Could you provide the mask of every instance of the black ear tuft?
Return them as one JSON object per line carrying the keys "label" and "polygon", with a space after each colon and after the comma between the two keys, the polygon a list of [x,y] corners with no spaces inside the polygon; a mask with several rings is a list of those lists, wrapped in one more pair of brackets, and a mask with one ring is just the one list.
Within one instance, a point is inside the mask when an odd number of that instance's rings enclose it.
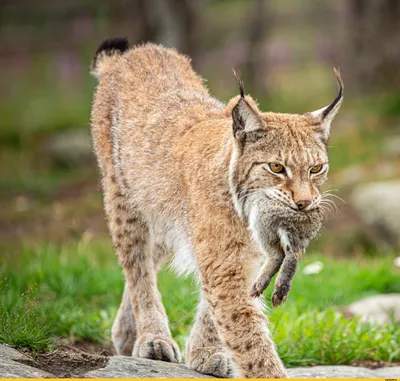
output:
{"label": "black ear tuft", "polygon": [[338,68],[333,68],[334,73],[338,84],[338,92],[337,96],[333,102],[327,107],[325,109],[322,114],[322,118],[325,119],[328,114],[337,106],[337,104],[343,100],[343,91],[344,87],[342,78],[341,77],[340,69]]}
{"label": "black ear tuft", "polygon": [[96,69],[96,61],[100,54],[104,54],[109,55],[113,54],[117,52],[123,53],[129,49],[129,43],[127,38],[125,37],[115,37],[117,38],[108,39],[102,42],[101,44],[98,48],[95,54],[93,61],[92,67]]}
{"label": "black ear tuft", "polygon": [[242,78],[240,72],[235,70],[236,69],[232,69],[233,73],[234,76],[237,82],[239,87],[240,93],[241,98],[244,98],[244,86]]}

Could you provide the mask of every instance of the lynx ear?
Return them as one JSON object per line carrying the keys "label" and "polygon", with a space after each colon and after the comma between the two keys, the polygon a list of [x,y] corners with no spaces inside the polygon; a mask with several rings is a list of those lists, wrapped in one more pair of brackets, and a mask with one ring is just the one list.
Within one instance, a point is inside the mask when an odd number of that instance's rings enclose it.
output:
{"label": "lynx ear", "polygon": [[338,84],[338,93],[334,101],[329,105],[318,110],[311,112],[310,114],[320,126],[319,130],[322,134],[324,140],[327,140],[329,136],[331,123],[334,118],[339,110],[343,100],[343,90],[344,88],[343,83],[339,69],[334,68],[333,70]]}
{"label": "lynx ear", "polygon": [[242,79],[239,73],[233,70],[233,72],[238,84],[240,92],[240,97],[235,99],[236,103],[232,110],[233,128],[233,135],[238,140],[242,140],[248,137],[253,138],[250,140],[256,140],[263,127],[265,127],[265,123],[261,117],[255,101],[250,97],[244,95],[244,88]]}

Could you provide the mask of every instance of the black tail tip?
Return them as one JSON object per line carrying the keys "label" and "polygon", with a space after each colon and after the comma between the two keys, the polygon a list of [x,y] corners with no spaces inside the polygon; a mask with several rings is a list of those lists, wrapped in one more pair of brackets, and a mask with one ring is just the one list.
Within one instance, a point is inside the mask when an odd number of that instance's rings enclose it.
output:
{"label": "black tail tip", "polygon": [[96,51],[93,62],[93,67],[97,66],[96,65],[96,61],[99,55],[103,53],[107,55],[114,54],[112,53],[118,52],[122,53],[128,50],[129,48],[129,43],[127,38],[125,37],[118,37],[109,39],[103,41]]}
{"label": "black tail tip", "polygon": [[101,53],[105,53],[118,51],[122,53],[128,50],[129,48],[129,43],[127,38],[125,37],[115,37],[117,38],[108,39],[102,42],[101,44],[98,48],[95,55],[96,56]]}

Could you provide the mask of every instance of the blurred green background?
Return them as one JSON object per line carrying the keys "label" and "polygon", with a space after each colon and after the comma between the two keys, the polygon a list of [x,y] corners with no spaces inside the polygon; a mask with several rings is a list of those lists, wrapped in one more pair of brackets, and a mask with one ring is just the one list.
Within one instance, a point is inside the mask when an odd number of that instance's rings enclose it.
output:
{"label": "blurred green background", "polygon": [[[207,79],[210,92],[224,102],[238,93],[230,68],[242,70],[246,90],[256,98],[264,111],[303,113],[323,107],[332,101],[337,92],[332,66],[340,66],[345,85],[345,101],[332,127],[329,152],[331,167],[330,178],[326,187],[346,201],[335,200],[339,211],[328,216],[323,232],[310,248],[310,257],[325,260],[340,274],[353,266],[362,272],[349,274],[347,290],[338,291],[337,287],[347,285],[345,279],[332,283],[326,304],[309,300],[315,311],[324,311],[329,306],[343,305],[363,296],[389,292],[400,292],[400,272],[393,262],[400,244],[400,43],[400,2],[388,0],[123,0],[61,0],[13,1],[3,0],[0,4],[0,130],[0,296],[0,341],[34,349],[37,336],[30,341],[20,332],[21,318],[28,309],[27,331],[34,332],[44,319],[49,322],[39,338],[48,340],[41,350],[58,337],[109,342],[109,330],[122,290],[122,276],[113,255],[105,224],[97,170],[91,148],[89,126],[90,109],[96,80],[89,75],[90,60],[102,39],[117,36],[128,36],[132,44],[151,41],[174,47],[192,57],[195,69]],[[178,320],[172,328],[181,345],[191,323],[195,298],[185,299],[185,292],[192,295],[193,285],[182,287],[178,296],[164,295],[169,312]],[[293,316],[300,316],[307,302],[299,289],[288,302],[294,305],[272,317],[273,322],[284,321],[290,308],[298,308]],[[173,290],[175,281],[168,272],[163,272],[161,281],[167,290]],[[308,294],[314,296],[320,292],[321,281],[307,281]],[[323,360],[319,357],[307,363],[355,362],[354,356],[343,360]],[[85,267],[105,275],[100,279],[83,277]],[[361,274],[367,281],[355,291],[352,282]],[[300,353],[289,353],[285,359],[291,364],[297,364]],[[72,285],[84,278],[80,291],[87,287],[87,293],[81,295]],[[390,351],[381,358],[388,361],[400,356]],[[381,268],[382,278],[374,276],[375,268]],[[5,323],[14,321],[14,329]],[[65,315],[67,311],[74,311],[75,315]],[[107,283],[112,290],[101,288]],[[183,300],[190,305],[182,308]],[[369,354],[365,358],[380,358]]]}
{"label": "blurred green background", "polygon": [[[348,197],[355,186],[365,182],[398,179],[400,148],[399,116],[400,112],[400,90],[399,3],[395,1],[317,1],[218,0],[180,1],[176,0],[54,1],[18,1],[1,2],[0,77],[1,92],[0,117],[0,242],[5,251],[14,250],[21,242],[42,241],[61,242],[78,239],[84,234],[94,235],[96,239],[106,233],[101,207],[96,167],[91,152],[89,136],[89,116],[95,81],[89,74],[90,61],[99,43],[107,37],[127,35],[133,45],[149,40],[176,47],[192,57],[194,67],[207,79],[210,90],[219,99],[226,101],[237,92],[230,68],[240,68],[244,74],[246,90],[257,98],[263,110],[282,112],[307,112],[329,104],[337,92],[332,70],[333,65],[341,67],[345,84],[345,101],[332,129],[330,144],[331,175],[328,187],[338,189],[348,205],[338,202],[339,209],[347,212],[329,219],[319,247],[320,251],[343,255],[369,252],[382,245],[392,247],[399,242],[391,227],[376,227],[364,218],[364,205],[355,210]],[[376,228],[376,237],[370,235],[370,228]],[[329,242],[328,237],[333,231],[335,240]]]}

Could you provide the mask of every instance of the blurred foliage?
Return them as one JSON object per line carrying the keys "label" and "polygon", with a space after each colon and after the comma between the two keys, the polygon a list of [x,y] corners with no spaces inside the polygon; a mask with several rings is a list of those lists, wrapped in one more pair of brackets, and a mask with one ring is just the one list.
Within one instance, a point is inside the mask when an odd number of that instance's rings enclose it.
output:
{"label": "blurred foliage", "polygon": [[[254,0],[219,1],[215,0],[183,1],[180,9],[171,6],[173,0],[156,0],[160,5],[151,16],[152,1],[130,0],[117,0],[111,5],[108,1],[57,2],[43,11],[31,2],[21,0],[17,2],[6,2],[1,6],[0,47],[0,84],[4,90],[0,97],[0,219],[0,249],[13,247],[15,253],[23,240],[59,242],[77,239],[87,232],[100,236],[107,235],[100,198],[95,162],[63,162],[51,155],[48,149],[52,139],[61,136],[61,131],[83,130],[89,132],[90,109],[96,80],[88,74],[92,55],[101,40],[114,35],[128,35],[133,44],[149,38],[191,54],[195,69],[205,77],[212,94],[225,102],[238,91],[231,73],[232,66],[244,71],[246,92],[253,94],[264,111],[304,113],[330,103],[336,92],[336,85],[331,68],[340,64],[345,82],[345,102],[333,126],[329,146],[331,178],[326,187],[342,189],[341,197],[346,199],[350,188],[346,185],[347,169],[375,167],[363,181],[379,180],[383,176],[379,170],[382,162],[393,167],[399,164],[385,153],[384,141],[399,133],[400,98],[398,92],[369,74],[370,87],[368,91],[355,85],[353,59],[359,62],[349,50],[357,27],[353,1],[311,0],[290,2]],[[357,226],[340,232],[341,220],[333,220],[316,246],[320,251],[347,254],[362,250],[376,250]],[[364,63],[373,65],[370,51],[365,50]],[[375,17],[389,17],[382,7]],[[157,28],[160,12],[166,15]],[[386,61],[393,64],[396,57],[391,55]],[[373,3],[366,1],[363,7],[369,8]],[[187,26],[184,20],[193,20]],[[173,24],[170,20],[182,20]]]}
{"label": "blurred foliage", "polygon": [[395,92],[393,93],[386,94],[380,98],[383,98],[378,101],[377,110],[382,115],[388,117],[395,117],[400,115],[400,93]]}

